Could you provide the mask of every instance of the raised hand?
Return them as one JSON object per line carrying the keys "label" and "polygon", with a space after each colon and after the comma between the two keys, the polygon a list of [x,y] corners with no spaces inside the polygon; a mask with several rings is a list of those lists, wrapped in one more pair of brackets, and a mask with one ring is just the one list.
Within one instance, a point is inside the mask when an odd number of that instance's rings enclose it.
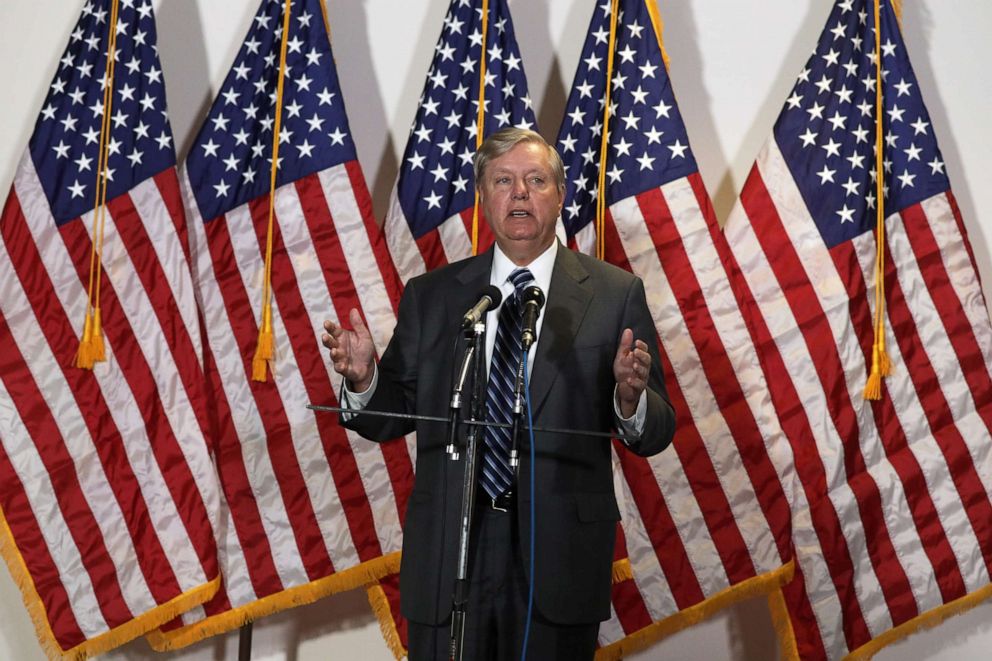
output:
{"label": "raised hand", "polygon": [[321,338],[323,345],[328,348],[334,370],[343,376],[348,382],[349,389],[355,392],[363,392],[369,388],[374,372],[374,359],[375,347],[370,333],[357,310],[352,308],[349,313],[349,320],[353,330],[347,329],[329,320],[324,321],[325,332]]}
{"label": "raised hand", "polygon": [[626,328],[622,334],[613,365],[614,374],[617,385],[617,395],[621,414],[623,418],[629,418],[634,414],[641,394],[646,388],[652,360],[647,344],[642,340],[634,341],[632,329]]}

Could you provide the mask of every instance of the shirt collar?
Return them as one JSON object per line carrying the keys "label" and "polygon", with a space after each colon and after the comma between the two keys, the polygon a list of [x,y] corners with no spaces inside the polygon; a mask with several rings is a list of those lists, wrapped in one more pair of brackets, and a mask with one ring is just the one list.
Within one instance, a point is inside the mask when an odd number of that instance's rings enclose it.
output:
{"label": "shirt collar", "polygon": [[[522,266],[529,269],[536,283],[547,296],[549,290],[553,269],[560,241],[556,238],[546,250],[529,264]],[[510,274],[516,269],[521,267],[515,264],[503,253],[498,244],[494,244],[494,252],[490,283],[502,289]]]}

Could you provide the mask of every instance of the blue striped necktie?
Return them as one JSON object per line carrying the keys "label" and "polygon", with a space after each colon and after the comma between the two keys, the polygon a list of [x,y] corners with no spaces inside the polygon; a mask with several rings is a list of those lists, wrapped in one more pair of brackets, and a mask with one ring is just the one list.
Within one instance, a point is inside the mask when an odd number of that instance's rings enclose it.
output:
{"label": "blue striped necktie", "polygon": [[[487,409],[489,421],[507,423],[512,421],[515,380],[521,357],[522,307],[520,302],[522,289],[534,281],[531,272],[525,268],[513,270],[508,279],[514,285],[515,291],[503,304],[499,311],[497,328],[487,387]],[[491,498],[496,498],[510,488],[514,480],[514,474],[510,464],[511,436],[508,428],[486,427],[482,471],[482,486]]]}

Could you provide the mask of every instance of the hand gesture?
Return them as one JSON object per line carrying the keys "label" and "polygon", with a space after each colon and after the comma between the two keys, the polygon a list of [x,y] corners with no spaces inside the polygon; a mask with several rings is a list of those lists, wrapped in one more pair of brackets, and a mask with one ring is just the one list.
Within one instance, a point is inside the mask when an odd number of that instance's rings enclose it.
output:
{"label": "hand gesture", "polygon": [[349,314],[349,320],[353,330],[349,330],[329,320],[324,321],[325,332],[321,338],[323,345],[328,348],[334,370],[346,378],[350,390],[354,392],[363,392],[369,388],[374,372],[374,359],[375,347],[370,333],[357,310],[352,308]]}
{"label": "hand gesture", "polygon": [[636,410],[639,398],[646,387],[652,360],[647,344],[642,340],[634,341],[632,329],[628,328],[623,331],[613,365],[614,374],[617,385],[617,394],[620,411],[623,418],[630,418]]}

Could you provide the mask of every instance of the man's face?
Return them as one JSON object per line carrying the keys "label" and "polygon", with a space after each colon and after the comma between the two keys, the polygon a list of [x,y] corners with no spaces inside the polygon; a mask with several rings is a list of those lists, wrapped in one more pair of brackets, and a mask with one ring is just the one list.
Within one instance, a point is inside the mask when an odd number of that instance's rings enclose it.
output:
{"label": "man's face", "polygon": [[482,209],[502,251],[517,264],[528,264],[554,242],[556,221],[563,204],[563,195],[555,180],[545,146],[532,142],[522,142],[488,163],[479,184]]}

